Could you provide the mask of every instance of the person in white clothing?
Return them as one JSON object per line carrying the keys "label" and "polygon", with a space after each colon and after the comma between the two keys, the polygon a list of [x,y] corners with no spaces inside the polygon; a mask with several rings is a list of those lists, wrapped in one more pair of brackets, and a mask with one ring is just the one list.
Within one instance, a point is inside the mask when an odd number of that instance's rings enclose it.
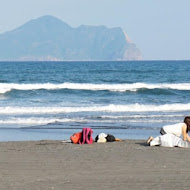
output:
{"label": "person in white clothing", "polygon": [[[156,146],[156,145],[173,147],[174,146],[186,147],[190,147],[190,138],[188,134],[188,131],[190,131],[190,116],[188,116],[184,118],[184,122],[183,123],[179,123],[172,125],[167,125],[162,127],[160,131],[161,134],[162,135],[155,138],[154,139],[151,135],[147,141],[147,143],[151,146]],[[182,136],[183,138],[181,139],[180,137]],[[188,143],[186,142],[187,140],[188,142]]]}

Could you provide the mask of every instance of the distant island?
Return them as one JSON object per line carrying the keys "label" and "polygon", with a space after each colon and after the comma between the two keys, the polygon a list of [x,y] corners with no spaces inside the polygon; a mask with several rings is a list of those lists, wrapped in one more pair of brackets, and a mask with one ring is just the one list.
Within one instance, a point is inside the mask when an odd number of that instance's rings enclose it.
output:
{"label": "distant island", "polygon": [[126,33],[119,27],[113,28],[108,28],[104,26],[90,26],[82,25],[77,28],[74,28],[63,22],[63,21],[52,16],[44,16],[39,18],[31,20],[23,25],[11,31],[6,32],[0,35],[0,61],[80,61],[99,61],[130,60],[142,60],[142,55],[140,51],[136,46],[136,45],[129,40]]}

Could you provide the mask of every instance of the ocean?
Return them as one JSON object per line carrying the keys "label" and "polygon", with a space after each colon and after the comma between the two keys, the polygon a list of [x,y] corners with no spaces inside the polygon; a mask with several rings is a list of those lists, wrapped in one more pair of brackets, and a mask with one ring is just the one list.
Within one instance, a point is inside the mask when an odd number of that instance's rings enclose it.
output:
{"label": "ocean", "polygon": [[163,125],[183,122],[184,117],[190,114],[190,61],[136,61],[94,62],[71,62],[0,62],[0,141],[9,141],[42,140],[46,139],[61,140],[66,140],[74,133],[80,131],[84,127],[90,127],[94,130],[93,137],[102,132],[112,134],[118,138],[129,139],[145,139],[151,135],[156,136]]}

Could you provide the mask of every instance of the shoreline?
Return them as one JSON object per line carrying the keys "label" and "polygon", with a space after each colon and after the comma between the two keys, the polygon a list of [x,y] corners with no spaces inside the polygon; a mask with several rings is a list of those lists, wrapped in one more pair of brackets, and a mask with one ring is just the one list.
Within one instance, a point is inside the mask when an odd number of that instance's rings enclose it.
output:
{"label": "shoreline", "polygon": [[53,140],[43,140],[39,141],[28,141],[6,142],[0,142],[0,185],[1,189],[19,189],[23,190],[44,189],[54,189],[58,190],[67,189],[131,189],[140,189],[144,190],[151,189],[186,189],[190,186],[189,175],[190,167],[188,163],[190,155],[190,149],[181,148],[151,147],[147,145],[145,140],[124,140],[120,142],[101,143],[97,143],[81,145],[69,143],[62,143],[61,141]]}
{"label": "shoreline", "polygon": [[[0,142],[19,141],[37,141],[46,139],[47,140],[68,140],[72,134],[82,131],[82,127],[81,129],[36,129],[10,128],[11,129],[4,128],[0,128]],[[93,129],[93,138],[94,140],[96,136],[101,133],[111,134],[120,139],[126,139],[137,140],[141,139],[144,140],[148,139],[149,136],[158,136],[159,134],[159,129],[157,130],[152,129],[148,130],[130,129]]]}

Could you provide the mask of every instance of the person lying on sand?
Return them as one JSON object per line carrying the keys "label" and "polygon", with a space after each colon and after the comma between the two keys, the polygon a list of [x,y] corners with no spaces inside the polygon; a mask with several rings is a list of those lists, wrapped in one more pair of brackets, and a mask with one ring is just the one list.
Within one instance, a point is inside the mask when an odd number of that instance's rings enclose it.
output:
{"label": "person lying on sand", "polygon": [[[188,134],[188,133],[190,130],[190,116],[186,116],[183,123],[179,123],[172,125],[167,125],[162,127],[160,131],[161,134],[162,135],[155,138],[154,138],[151,136],[148,138],[147,143],[148,144],[151,146],[161,145],[162,146],[166,145],[174,146],[178,146],[178,145],[180,141],[180,144],[186,144],[183,146],[189,146],[190,138]],[[178,137],[183,136],[183,140],[180,138]],[[189,143],[185,143],[185,142],[189,141],[187,142]],[[184,143],[182,143],[183,142],[184,140]]]}
{"label": "person lying on sand", "polygon": [[95,141],[95,142],[100,143],[110,142],[119,141],[123,141],[121,139],[115,138],[116,137],[110,134],[100,133],[100,134],[96,136]]}

